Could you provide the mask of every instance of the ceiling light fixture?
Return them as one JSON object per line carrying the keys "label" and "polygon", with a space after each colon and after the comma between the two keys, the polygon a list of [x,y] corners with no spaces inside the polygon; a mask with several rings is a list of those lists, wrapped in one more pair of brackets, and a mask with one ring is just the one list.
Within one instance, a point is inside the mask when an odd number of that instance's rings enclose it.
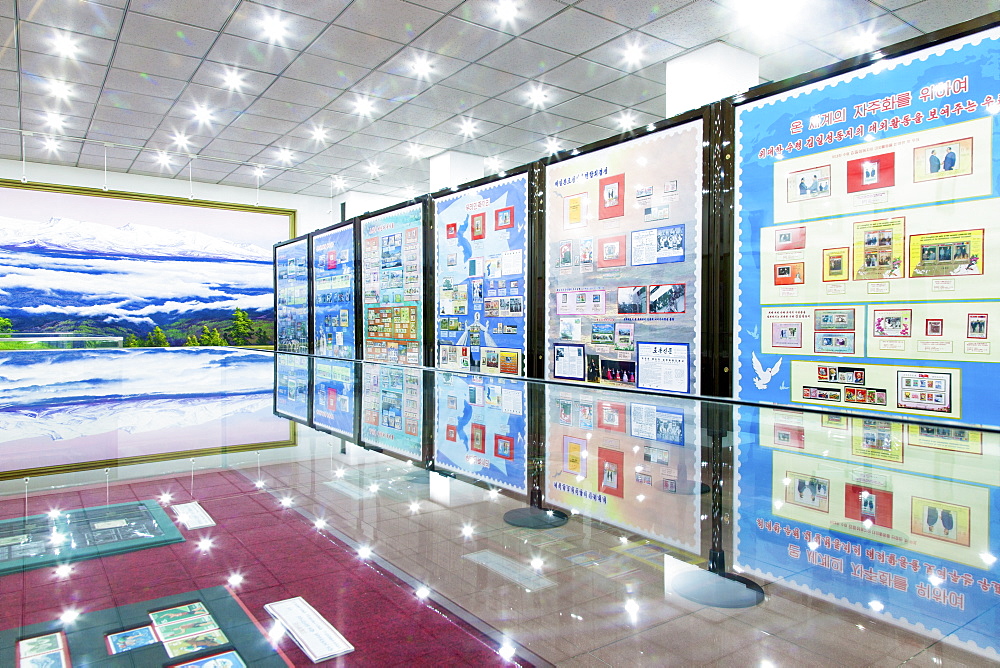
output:
{"label": "ceiling light fixture", "polygon": [[642,46],[636,42],[631,42],[623,51],[623,59],[626,64],[631,67],[637,67],[641,64],[645,54]]}
{"label": "ceiling light fixture", "polygon": [[241,92],[242,88],[245,84],[245,81],[242,75],[237,68],[227,68],[223,77],[223,82],[226,88],[234,92]]}
{"label": "ceiling light fixture", "polygon": [[195,105],[195,107],[191,110],[192,116],[200,125],[210,124],[214,121],[213,112],[207,106],[201,105]]}
{"label": "ceiling light fixture", "polygon": [[407,150],[409,157],[415,160],[420,160],[423,156],[423,151],[422,147],[416,144],[411,143],[408,147]]}
{"label": "ceiling light fixture", "polygon": [[498,0],[496,4],[496,14],[498,21],[502,24],[513,23],[517,17],[519,12],[516,1],[514,0]]}
{"label": "ceiling light fixture", "polygon": [[255,177],[261,178],[265,176],[266,171],[265,167],[261,165],[257,165],[254,170]]}
{"label": "ceiling light fixture", "polygon": [[626,132],[632,129],[636,126],[636,120],[634,114],[630,111],[622,111],[622,113],[617,120],[618,125],[623,132]]}
{"label": "ceiling light fixture", "polygon": [[363,117],[371,116],[374,112],[374,102],[367,97],[359,97],[354,101],[355,113]]}
{"label": "ceiling light fixture", "polygon": [[557,154],[561,150],[561,146],[559,140],[555,137],[547,137],[545,144],[545,151],[551,155]]}
{"label": "ceiling light fixture", "polygon": [[184,133],[175,132],[171,138],[174,144],[182,150],[187,150],[190,145],[190,140]]}
{"label": "ceiling light fixture", "polygon": [[62,101],[67,101],[72,94],[72,89],[66,82],[54,79],[50,79],[46,83],[48,87],[50,95]]}
{"label": "ceiling light fixture", "polygon": [[285,164],[290,164],[293,160],[294,156],[291,150],[287,148],[280,148],[277,153],[277,159],[281,162]]}
{"label": "ceiling light fixture", "polygon": [[263,34],[270,43],[282,43],[288,31],[288,25],[277,14],[273,14],[259,21],[259,26]]}
{"label": "ceiling light fixture", "polygon": [[469,117],[462,117],[459,130],[464,137],[472,137],[477,131],[477,123]]}
{"label": "ceiling light fixture", "polygon": [[[338,175],[338,176],[333,177],[333,184],[338,190],[343,191],[346,187],[346,183],[343,177]],[[337,477],[344,477],[344,469],[337,470]]]}
{"label": "ceiling light fixture", "polygon": [[495,173],[501,171],[501,164],[500,159],[496,156],[491,156],[486,158],[485,159],[485,163],[488,170]]}
{"label": "ceiling light fixture", "polygon": [[[165,167],[169,167],[172,162],[171,156],[166,152],[161,150],[157,152],[156,159],[160,166]],[[170,499],[170,495],[165,494],[161,497],[161,501],[164,505],[169,504]],[[164,497],[167,497],[165,502],[163,501]]]}
{"label": "ceiling light fixture", "polygon": [[57,132],[62,132],[64,126],[66,121],[65,117],[55,112],[46,112],[45,119],[45,124]]}
{"label": "ceiling light fixture", "polygon": [[539,108],[544,107],[548,97],[548,92],[540,85],[534,85],[526,94],[529,104],[534,108]]}
{"label": "ceiling light fixture", "polygon": [[424,54],[419,54],[415,56],[411,62],[411,67],[413,71],[419,79],[424,79],[429,78],[433,68],[431,61]]}
{"label": "ceiling light fixture", "polygon": [[63,32],[55,32],[50,42],[53,53],[61,57],[75,59],[79,50],[79,43],[67,33]]}
{"label": "ceiling light fixture", "polygon": [[323,143],[327,141],[327,130],[321,126],[317,126],[312,129],[311,133],[313,140],[320,143]]}
{"label": "ceiling light fixture", "polygon": [[[381,170],[377,163],[369,163],[365,167],[369,175],[372,179],[376,179],[381,174]],[[377,485],[374,485],[376,492],[378,488]]]}
{"label": "ceiling light fixture", "polygon": [[856,51],[860,53],[866,53],[874,50],[878,42],[878,36],[874,31],[866,30],[854,36],[851,40],[851,47]]}

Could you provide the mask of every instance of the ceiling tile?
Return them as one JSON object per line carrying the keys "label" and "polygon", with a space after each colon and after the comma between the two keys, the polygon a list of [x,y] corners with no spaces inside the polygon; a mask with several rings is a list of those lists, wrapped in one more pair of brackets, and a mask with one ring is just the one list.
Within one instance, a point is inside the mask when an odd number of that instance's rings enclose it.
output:
{"label": "ceiling tile", "polygon": [[307,50],[306,53],[367,68],[375,68],[402,48],[400,43],[383,39],[335,25],[330,25],[326,29]]}
{"label": "ceiling tile", "polygon": [[249,113],[267,117],[300,123],[311,117],[319,111],[318,107],[299,105],[294,103],[264,98],[260,98],[245,110]]}
{"label": "ceiling tile", "polygon": [[326,138],[324,141],[317,141],[311,134],[303,136],[297,136],[289,133],[284,135],[281,139],[281,146],[285,147],[301,155],[310,154],[325,150],[328,147],[350,136],[351,133],[336,131],[327,131]]}
{"label": "ceiling tile", "polygon": [[[104,80],[107,67],[78,61],[69,61],[53,56],[27,51],[21,53],[21,71],[28,74],[94,86],[101,86]],[[8,51],[13,55],[14,51]]]}
{"label": "ceiling tile", "polygon": [[[269,45],[280,46],[291,49],[302,50],[324,30],[326,21],[319,21],[303,16],[282,11],[251,2],[242,2],[225,27],[226,34],[242,37]],[[280,22],[284,29],[284,36],[279,40],[275,40],[266,34],[263,27],[265,21]]]}
{"label": "ceiling tile", "polygon": [[757,56],[765,56],[801,43],[799,39],[791,34],[775,30],[765,32],[752,28],[740,28],[723,37],[722,41],[736,48]]}
{"label": "ceiling tile", "polygon": [[357,133],[350,136],[337,143],[338,146],[345,146],[365,149],[371,151],[380,151],[398,144],[398,140]]}
{"label": "ceiling tile", "polygon": [[495,95],[510,89],[528,80],[519,76],[475,64],[471,64],[457,73],[441,82],[450,87],[485,95]]}
{"label": "ceiling tile", "polygon": [[253,114],[246,113],[241,115],[230,123],[229,127],[243,128],[249,130],[261,130],[274,133],[284,134],[297,126],[296,122],[282,120]]}
{"label": "ceiling tile", "polygon": [[[497,99],[511,103],[523,105],[531,109],[535,106],[542,110],[575,97],[577,93],[551,85],[547,85],[537,82],[529,82],[507,92],[496,96]],[[544,96],[540,104],[532,105],[530,94],[540,91]]]}
{"label": "ceiling tile", "polygon": [[83,34],[113,39],[117,36],[124,14],[122,10],[88,2],[53,2],[49,0],[18,0],[19,14],[23,18],[39,24]]}
{"label": "ceiling tile", "polygon": [[406,105],[402,106],[383,116],[385,120],[422,127],[430,127],[448,119],[454,115],[445,111],[423,107]]}
{"label": "ceiling tile", "polygon": [[631,106],[632,108],[653,115],[658,121],[664,117],[666,106],[666,95],[659,96]]}
{"label": "ceiling tile", "polygon": [[152,136],[155,128],[144,128],[112,122],[95,120],[91,124],[87,134],[87,138],[108,142],[119,142],[126,138],[126,143],[134,144],[138,142],[144,142]]}
{"label": "ceiling tile", "polygon": [[412,99],[410,103],[456,114],[464,113],[487,99],[486,97],[440,85],[436,85]]}
{"label": "ceiling tile", "polygon": [[617,0],[610,2],[606,0],[582,0],[574,5],[580,9],[590,12],[603,18],[633,28],[637,28],[661,17],[666,14],[687,4],[690,0],[660,0],[656,2],[649,0]]}
{"label": "ceiling tile", "polygon": [[515,104],[497,99],[490,99],[478,105],[465,114],[472,118],[491,121],[506,125],[522,119],[532,114],[533,110],[521,104]]}
{"label": "ceiling tile", "polygon": [[846,59],[918,36],[923,33],[889,13],[879,17],[821,37],[811,41],[814,46],[841,59]]}
{"label": "ceiling tile", "polygon": [[[45,54],[52,54],[51,44],[54,35],[60,32],[50,27],[28,21],[21,20],[19,30],[19,37],[22,49]],[[74,35],[78,48],[76,60],[81,62],[107,65],[110,61],[115,45],[114,40],[89,36]]]}
{"label": "ceiling tile", "polygon": [[583,93],[608,83],[621,76],[621,72],[583,58],[575,58],[547,73],[542,77],[545,82],[566,89],[580,93]]}
{"label": "ceiling tile", "polygon": [[611,83],[594,90],[589,95],[624,106],[631,106],[654,98],[663,94],[663,87],[655,82],[633,75],[626,75]]}
{"label": "ceiling tile", "polygon": [[563,131],[559,134],[559,138],[578,146],[582,146],[602,140],[612,136],[612,132],[606,127],[589,123],[585,123]]}
{"label": "ceiling tile", "polygon": [[220,131],[217,136],[217,140],[228,140],[240,144],[247,144],[251,146],[256,144],[267,145],[280,138],[281,134],[269,132],[263,132],[259,130],[247,129],[231,125]]}
{"label": "ceiling tile", "polygon": [[444,149],[451,149],[467,140],[457,131],[457,127],[446,132],[431,130],[425,131],[413,138],[413,143]]}
{"label": "ceiling tile", "polygon": [[145,75],[133,71],[116,68],[111,68],[108,72],[105,86],[106,90],[126,92],[167,99],[174,99],[182,93],[187,83],[181,80],[165,77]]}
{"label": "ceiling tile", "polygon": [[404,102],[412,99],[432,86],[431,82],[397,76],[378,71],[374,71],[353,87],[352,91],[358,94],[390,100]]}
{"label": "ceiling tile", "polygon": [[[101,91],[100,87],[80,84],[69,85],[70,91],[68,102],[61,102],[51,94],[50,79],[24,74],[21,77],[21,92],[49,98],[52,109],[57,109],[67,104],[72,105],[79,103],[96,103]],[[6,84],[9,80],[10,85],[5,87],[9,89],[17,89],[17,74],[12,72],[3,72],[4,75],[9,75],[10,79],[3,78]]]}
{"label": "ceiling tile", "polygon": [[97,120],[105,121],[147,128],[154,130],[159,127],[162,120],[161,114],[143,112],[116,107],[112,107],[103,105],[98,105],[95,110],[93,118]]}
{"label": "ceiling tile", "polygon": [[530,29],[565,8],[565,5],[549,0],[532,0],[517,3],[518,15],[513,21],[504,23],[499,19],[495,0],[467,0],[451,12],[451,15],[474,23],[514,35],[518,35]]}
{"label": "ceiling tile", "polygon": [[334,21],[337,25],[402,43],[408,43],[442,17],[440,13],[397,0],[356,0]]}
{"label": "ceiling tile", "polygon": [[[468,64],[466,60],[460,60],[434,53],[412,48],[404,48],[377,69],[399,76],[420,79],[426,79],[432,82],[437,82],[456,73]],[[431,72],[423,75],[419,74],[413,64],[421,61],[428,63]]]}
{"label": "ceiling tile", "polygon": [[[623,71],[634,71],[642,68],[652,63],[659,63],[682,52],[683,48],[658,38],[639,32],[633,32],[614,39],[582,55],[586,58]],[[641,55],[639,62],[631,62],[624,56],[630,49],[636,49]]]}
{"label": "ceiling tile", "polygon": [[321,170],[328,169],[334,170],[346,168],[356,163],[357,160],[329,155],[320,155],[309,158],[300,165]]}
{"label": "ceiling tile", "polygon": [[206,57],[210,60],[232,66],[277,74],[286,68],[298,54],[296,51],[231,35],[221,35]]}
{"label": "ceiling tile", "polygon": [[577,55],[594,48],[626,32],[627,28],[586,12],[571,7],[566,9],[534,28],[522,34],[523,38],[540,44],[555,45],[561,50]]}
{"label": "ceiling tile", "polygon": [[895,15],[922,31],[929,32],[953,25],[957,23],[979,17],[998,9],[998,3],[994,0],[964,0],[960,2],[950,2],[946,0],[926,0],[895,11]]}
{"label": "ceiling tile", "polygon": [[579,96],[568,101],[548,109],[551,113],[578,121],[585,122],[602,117],[620,110],[620,105],[587,96]]}
{"label": "ceiling tile", "polygon": [[765,57],[760,60],[760,76],[775,81],[798,75],[836,62],[837,58],[806,44],[801,44]]}
{"label": "ceiling tile", "polygon": [[335,61],[309,54],[301,54],[281,76],[341,89],[349,88],[368,75],[369,71],[365,68]]}
{"label": "ceiling tile", "polygon": [[130,13],[126,18],[118,42],[154,48],[160,50],[200,58],[207,53],[217,36],[217,32],[137,13]]}
{"label": "ceiling tile", "polygon": [[662,63],[655,63],[633,73],[634,74],[643,78],[660,83],[661,85],[665,85],[666,77],[666,69],[665,64],[661,62]]}
{"label": "ceiling tile", "polygon": [[220,30],[239,4],[241,0],[212,0],[208,2],[143,2],[130,4],[130,12],[140,13],[180,22],[213,30]]}
{"label": "ceiling tile", "polygon": [[181,79],[189,78],[201,63],[197,58],[166,52],[128,44],[119,44],[116,50],[112,65],[116,67],[142,73]]}
{"label": "ceiling tile", "polygon": [[341,90],[299,80],[282,77],[275,81],[265,92],[264,97],[269,99],[302,104],[317,107],[324,107],[341,94]]}
{"label": "ceiling tile", "polygon": [[709,0],[697,0],[692,3],[670,13],[643,27],[641,31],[686,48],[693,47],[718,38],[736,29],[734,12]]}
{"label": "ceiling tile", "polygon": [[415,40],[413,46],[431,52],[470,62],[474,61],[510,41],[512,35],[450,16],[442,19]]}
{"label": "ceiling tile", "polygon": [[383,119],[374,122],[364,129],[364,134],[370,134],[376,136],[403,141],[409,139],[422,131],[422,128],[414,126],[391,122]]}
{"label": "ceiling tile", "polygon": [[[811,40],[822,35],[828,34],[874,18],[885,13],[884,9],[866,0],[813,0],[797,16],[793,16],[787,30],[803,41]],[[951,11],[950,25],[962,19],[955,18],[955,12]]]}
{"label": "ceiling tile", "polygon": [[174,104],[172,100],[105,88],[100,97],[101,103],[108,106],[121,108],[162,115],[167,113],[173,108]]}
{"label": "ceiling tile", "polygon": [[535,43],[520,39],[516,39],[509,42],[479,61],[479,64],[529,78],[534,78],[554,68],[571,59],[570,55]]}
{"label": "ceiling tile", "polygon": [[542,113],[537,113],[527,118],[512,124],[512,127],[524,130],[528,130],[546,135],[556,135],[562,131],[578,125],[579,121],[550,113],[544,112]]}
{"label": "ceiling tile", "polygon": [[506,126],[494,131],[494,132],[478,137],[483,140],[510,146],[517,147],[545,140],[545,135],[537,132],[521,129],[511,126]]}
{"label": "ceiling tile", "polygon": [[275,75],[253,70],[240,68],[212,61],[203,61],[190,80],[194,83],[215,87],[226,88],[226,76],[232,72],[238,74],[242,82],[238,92],[245,95],[257,96],[264,92],[276,79]]}
{"label": "ceiling tile", "polygon": [[263,2],[259,0],[253,0],[280,10],[297,14],[326,22],[333,20],[342,10],[350,4],[351,0],[267,0]]}

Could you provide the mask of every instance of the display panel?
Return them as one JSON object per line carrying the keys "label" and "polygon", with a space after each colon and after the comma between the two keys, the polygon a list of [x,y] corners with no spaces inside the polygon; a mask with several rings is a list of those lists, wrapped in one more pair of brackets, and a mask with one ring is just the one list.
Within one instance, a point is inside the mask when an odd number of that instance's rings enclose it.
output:
{"label": "display panel", "polygon": [[309,313],[308,240],[305,238],[274,247],[274,258],[276,289],[276,350],[282,352],[309,353],[309,340],[308,325]]}
{"label": "display panel", "polygon": [[400,366],[376,364],[362,364],[362,413],[361,436],[363,444],[375,446],[417,460],[422,460],[423,424],[423,371]]}
{"label": "display panel", "polygon": [[997,291],[990,277],[990,257],[1000,252],[1000,225],[994,216],[998,187],[992,176],[998,163],[995,135],[999,76],[994,65],[998,34],[995,30],[877,63],[866,68],[739,106],[736,113],[737,169],[737,396],[754,401],[794,403],[954,418],[977,424],[997,424],[997,394],[982,390],[991,386],[991,372],[1000,357],[989,320],[1000,314]]}
{"label": "display panel", "polygon": [[950,634],[947,641],[979,652],[999,650],[993,615],[982,612],[994,607],[999,585],[993,566],[997,535],[993,512],[1000,502],[999,434],[954,427],[897,423],[879,416],[859,417],[740,407],[737,422],[734,569],[863,609],[867,615],[925,633]]}
{"label": "display panel", "polygon": [[700,253],[702,218],[702,124],[699,120],[557,163],[546,167],[546,267],[548,303],[546,310],[546,377],[679,393],[698,392]]}
{"label": "display panel", "polygon": [[355,340],[355,296],[354,224],[350,224],[333,230],[312,235],[312,285],[314,354],[318,355],[354,359],[357,355]]}
{"label": "display panel", "polygon": [[274,403],[274,413],[279,416],[289,418],[299,422],[307,422],[309,418],[309,357],[290,354],[275,354]]}
{"label": "display panel", "polygon": [[487,374],[517,376],[524,375],[526,362],[528,293],[526,286],[528,253],[527,238],[528,176],[520,175],[434,200],[436,227],[436,338],[439,369],[480,372]]}
{"label": "display panel", "polygon": [[358,363],[331,359],[326,359],[311,357],[313,368],[312,378],[313,382],[312,424],[315,428],[327,430],[347,438],[355,438],[355,419],[356,415],[355,394],[356,374],[360,368]]}
{"label": "display panel", "polygon": [[527,386],[524,381],[476,375],[436,373],[436,393],[437,411],[434,460],[438,467],[467,475],[513,491],[527,493],[528,436],[527,431]]}
{"label": "display panel", "polygon": [[566,510],[581,512],[585,515],[688,551],[700,552],[701,476],[700,423],[697,405],[652,395],[546,386],[547,431],[546,436],[545,498],[547,504]]}
{"label": "display panel", "polygon": [[422,349],[424,264],[423,259],[422,205],[418,204],[362,220],[363,316],[364,360],[419,365],[423,363]]}

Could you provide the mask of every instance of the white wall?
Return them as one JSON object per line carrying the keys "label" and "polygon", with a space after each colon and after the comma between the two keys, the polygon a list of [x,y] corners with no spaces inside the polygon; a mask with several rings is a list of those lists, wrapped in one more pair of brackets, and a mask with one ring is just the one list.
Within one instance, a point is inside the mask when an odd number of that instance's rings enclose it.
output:
{"label": "white wall", "polygon": [[[347,202],[347,218],[398,203],[395,199],[359,193],[347,193],[333,199],[262,190],[258,193],[260,206],[283,208],[296,210],[297,234],[302,234],[340,221],[340,203]],[[179,197],[187,200],[192,190],[186,179],[171,179],[114,172],[107,172],[107,185],[110,190]],[[26,175],[29,182],[83,187],[102,188],[105,183],[104,171],[100,170],[27,162]],[[201,200],[251,205],[258,199],[255,189],[195,182],[193,188],[195,198]],[[0,160],[0,179],[21,180],[22,166],[19,161]]]}

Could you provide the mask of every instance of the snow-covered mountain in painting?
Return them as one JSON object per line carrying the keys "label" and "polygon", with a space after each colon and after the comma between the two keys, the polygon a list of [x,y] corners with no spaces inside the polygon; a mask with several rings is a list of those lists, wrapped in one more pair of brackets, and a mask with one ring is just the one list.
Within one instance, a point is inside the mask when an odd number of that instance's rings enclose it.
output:
{"label": "snow-covered mountain in painting", "polygon": [[271,250],[248,244],[235,243],[203,233],[183,230],[169,230],[158,227],[132,223],[119,227],[64,218],[51,218],[44,223],[0,217],[0,249],[56,253],[89,254],[122,257],[170,259],[234,260],[267,263],[271,261]]}

